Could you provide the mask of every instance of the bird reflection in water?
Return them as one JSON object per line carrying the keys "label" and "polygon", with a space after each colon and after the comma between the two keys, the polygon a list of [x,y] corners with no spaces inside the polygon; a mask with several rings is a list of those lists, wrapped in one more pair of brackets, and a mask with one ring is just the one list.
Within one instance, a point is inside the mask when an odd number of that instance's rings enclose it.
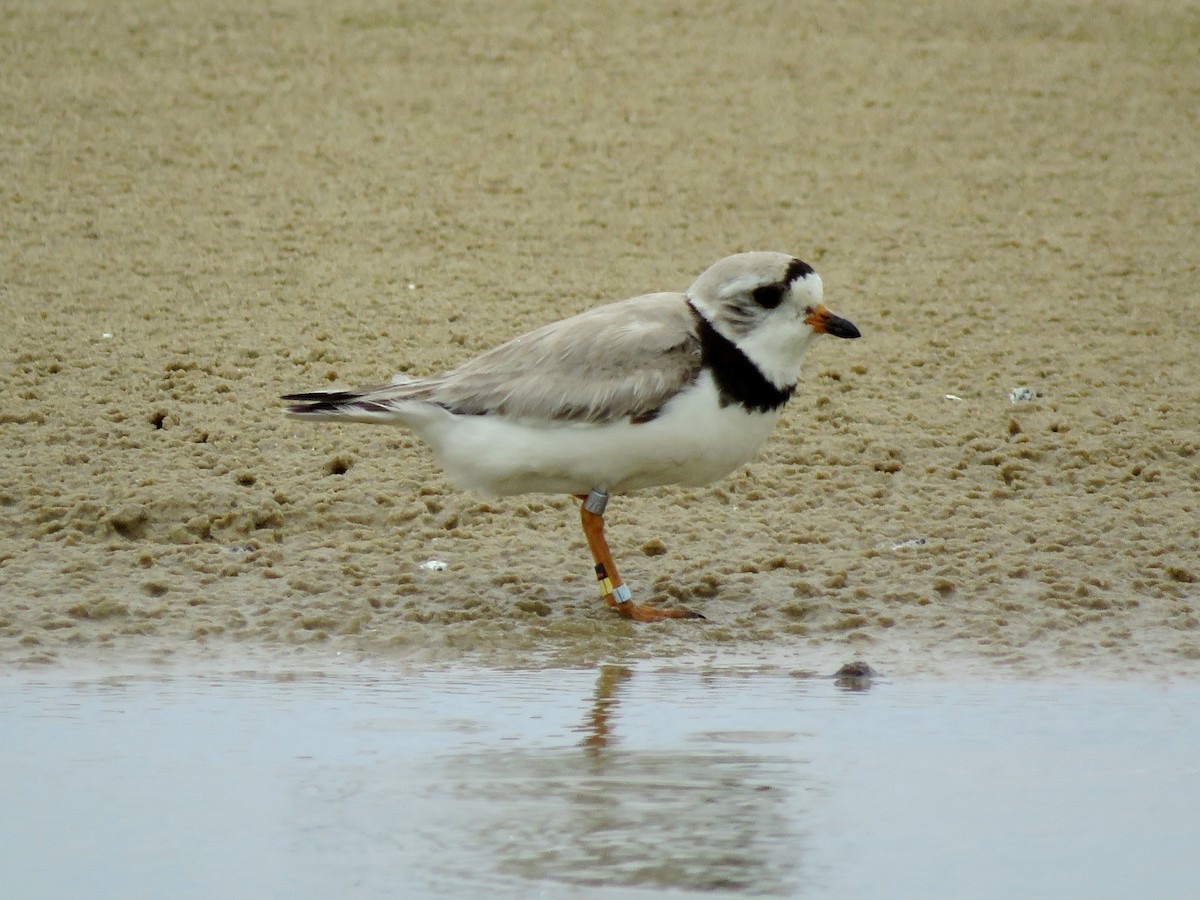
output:
{"label": "bird reflection in water", "polygon": [[622,684],[630,679],[633,673],[629,667],[616,665],[605,665],[600,668],[591,710],[586,723],[579,729],[586,734],[580,743],[583,748],[596,756],[613,745],[615,741],[612,719],[618,705],[618,691]]}
{"label": "bird reflection in water", "polygon": [[[583,736],[569,746],[486,751],[452,758],[459,799],[469,803],[474,847],[493,859],[498,876],[581,886],[631,886],[694,891],[721,891],[790,896],[796,893],[802,838],[785,802],[801,776],[793,753],[763,754],[758,734],[729,732],[708,735],[700,728],[693,730],[687,706],[695,704],[697,726],[705,725],[702,715],[709,685],[690,679],[679,685],[672,676],[644,676],[625,666],[601,666],[588,709],[575,731]],[[671,712],[650,728],[622,713],[622,704],[640,714],[647,707]]]}

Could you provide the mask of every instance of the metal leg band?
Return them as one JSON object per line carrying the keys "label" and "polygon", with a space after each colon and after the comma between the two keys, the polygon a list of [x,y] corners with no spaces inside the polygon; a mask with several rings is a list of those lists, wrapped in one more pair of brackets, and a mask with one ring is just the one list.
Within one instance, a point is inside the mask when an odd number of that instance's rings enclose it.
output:
{"label": "metal leg band", "polygon": [[583,503],[583,508],[594,515],[603,515],[610,495],[602,489],[593,489],[588,493],[587,497]]}

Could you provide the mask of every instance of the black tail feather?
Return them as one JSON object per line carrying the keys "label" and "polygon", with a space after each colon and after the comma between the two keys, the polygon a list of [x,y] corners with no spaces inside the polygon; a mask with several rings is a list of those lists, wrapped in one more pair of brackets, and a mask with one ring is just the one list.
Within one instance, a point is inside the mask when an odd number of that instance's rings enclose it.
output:
{"label": "black tail feather", "polygon": [[322,403],[326,402],[339,403],[350,401],[359,396],[356,392],[346,390],[344,391],[319,391],[298,393],[283,395],[280,399],[287,400]]}
{"label": "black tail feather", "polygon": [[346,414],[356,411],[374,413],[388,413],[392,411],[389,407],[383,404],[363,399],[360,393],[352,391],[318,391],[284,395],[281,399],[295,401],[301,401],[285,407],[288,413],[303,415],[313,415],[325,413]]}
{"label": "black tail feather", "polygon": [[316,391],[284,395],[281,399],[293,401],[301,401],[287,406],[287,412],[294,414],[306,414],[335,413],[343,410],[358,397],[352,391]]}

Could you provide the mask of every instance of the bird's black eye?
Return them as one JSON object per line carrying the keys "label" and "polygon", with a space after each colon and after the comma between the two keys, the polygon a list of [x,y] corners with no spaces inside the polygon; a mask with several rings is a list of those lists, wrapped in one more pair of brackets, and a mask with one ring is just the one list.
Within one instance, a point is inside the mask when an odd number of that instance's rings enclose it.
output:
{"label": "bird's black eye", "polygon": [[755,289],[752,293],[753,299],[762,307],[766,309],[773,309],[777,307],[782,303],[787,287],[786,285],[777,283],[763,286]]}

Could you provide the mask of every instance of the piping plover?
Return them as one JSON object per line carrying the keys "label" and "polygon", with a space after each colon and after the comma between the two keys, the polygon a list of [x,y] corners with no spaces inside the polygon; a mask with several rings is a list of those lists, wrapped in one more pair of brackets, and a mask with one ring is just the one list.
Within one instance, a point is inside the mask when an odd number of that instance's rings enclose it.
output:
{"label": "piping plover", "polygon": [[402,425],[426,442],[453,483],[496,496],[545,491],[569,493],[580,499],[582,525],[594,558],[602,599],[623,615],[641,621],[700,616],[690,611],[635,604],[619,576],[604,536],[603,515],[609,495],[665,484],[700,486],[716,481],[751,459],[771,432],[798,382],[802,356],[814,335],[859,338],[859,329],[823,306],[823,281],[807,263],[780,252],[748,252],[726,257],[704,271],[686,292],[653,293],[595,308],[513,339],[444,374],[425,378],[395,377],[391,383],[348,390],[326,390],[288,395],[290,416],[317,421],[349,421]]}

